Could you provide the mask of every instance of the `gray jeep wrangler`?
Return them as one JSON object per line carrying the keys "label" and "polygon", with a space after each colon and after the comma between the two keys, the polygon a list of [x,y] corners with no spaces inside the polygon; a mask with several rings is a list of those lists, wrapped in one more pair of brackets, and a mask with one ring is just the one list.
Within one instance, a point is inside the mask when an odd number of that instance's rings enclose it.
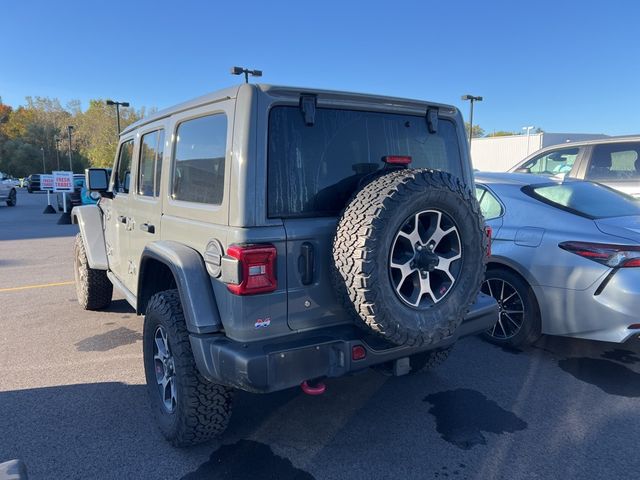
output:
{"label": "gray jeep wrangler", "polygon": [[398,375],[429,368],[444,360],[456,339],[485,330],[494,324],[498,312],[494,300],[479,293],[489,241],[473,190],[473,176],[460,112],[452,106],[404,99],[330,91],[246,84],[207,95],[158,113],[133,124],[121,133],[116,161],[110,177],[105,169],[89,169],[86,174],[87,187],[102,194],[98,205],[73,208],[73,216],[80,229],[75,245],[76,286],[79,303],[86,309],[105,309],[110,303],[114,285],[144,319],[143,350],[148,390],[161,430],[170,442],[179,446],[205,441],[224,431],[230,418],[233,389],[266,393],[299,386],[308,394],[323,393],[325,377],[336,377],[376,366]]}

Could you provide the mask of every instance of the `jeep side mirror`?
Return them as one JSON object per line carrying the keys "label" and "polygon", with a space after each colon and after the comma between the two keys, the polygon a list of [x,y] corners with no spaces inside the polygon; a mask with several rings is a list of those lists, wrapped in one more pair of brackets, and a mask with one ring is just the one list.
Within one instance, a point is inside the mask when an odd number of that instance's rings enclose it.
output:
{"label": "jeep side mirror", "polygon": [[107,170],[103,168],[90,168],[85,170],[85,182],[86,188],[90,191],[96,191],[102,193],[107,191],[109,184],[109,176]]}

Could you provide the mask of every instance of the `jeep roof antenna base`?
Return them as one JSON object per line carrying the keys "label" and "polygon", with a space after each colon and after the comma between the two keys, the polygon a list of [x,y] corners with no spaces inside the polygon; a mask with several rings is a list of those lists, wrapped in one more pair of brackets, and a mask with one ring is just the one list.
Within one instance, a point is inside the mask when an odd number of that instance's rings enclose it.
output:
{"label": "jeep roof antenna base", "polygon": [[304,118],[305,126],[313,126],[315,122],[315,116],[317,104],[317,96],[315,95],[304,94],[300,96],[300,108]]}
{"label": "jeep roof antenna base", "polygon": [[261,77],[262,75],[262,71],[260,70],[255,70],[257,69],[252,70],[242,67],[235,66],[231,68],[230,73],[233,75],[240,75],[244,74],[245,79],[245,83],[249,83],[248,80],[249,75],[256,77]]}

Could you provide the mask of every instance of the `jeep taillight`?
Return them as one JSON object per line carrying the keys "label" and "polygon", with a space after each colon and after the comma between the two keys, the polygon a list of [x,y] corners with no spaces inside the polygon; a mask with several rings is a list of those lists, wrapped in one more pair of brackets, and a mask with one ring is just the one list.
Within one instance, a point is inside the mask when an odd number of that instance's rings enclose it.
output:
{"label": "jeep taillight", "polygon": [[276,265],[276,248],[272,245],[231,245],[227,250],[227,256],[234,258],[238,261],[238,276],[237,283],[231,283],[227,284],[228,289],[233,293],[237,295],[250,295],[275,291],[277,287],[277,283],[275,271]]}

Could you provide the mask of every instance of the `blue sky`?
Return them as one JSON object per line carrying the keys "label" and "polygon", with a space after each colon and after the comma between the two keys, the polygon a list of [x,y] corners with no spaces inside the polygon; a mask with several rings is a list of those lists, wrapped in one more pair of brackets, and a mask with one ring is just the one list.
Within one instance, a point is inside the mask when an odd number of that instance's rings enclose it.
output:
{"label": "blue sky", "polygon": [[58,97],[63,103],[79,98],[86,107],[89,98],[110,98],[131,101],[132,105],[163,108],[241,80],[228,74],[230,66],[243,65],[264,70],[264,83],[322,87],[421,98],[457,105],[467,117],[469,107],[459,99],[462,94],[484,95],[485,101],[476,105],[474,120],[486,130],[519,130],[526,125],[536,125],[548,131],[623,134],[640,133],[636,120],[640,111],[640,2],[626,1],[593,2],[589,1],[382,1],[201,1],[65,1],[1,0],[2,41],[0,45],[0,97],[9,105],[23,104],[25,95]]}

